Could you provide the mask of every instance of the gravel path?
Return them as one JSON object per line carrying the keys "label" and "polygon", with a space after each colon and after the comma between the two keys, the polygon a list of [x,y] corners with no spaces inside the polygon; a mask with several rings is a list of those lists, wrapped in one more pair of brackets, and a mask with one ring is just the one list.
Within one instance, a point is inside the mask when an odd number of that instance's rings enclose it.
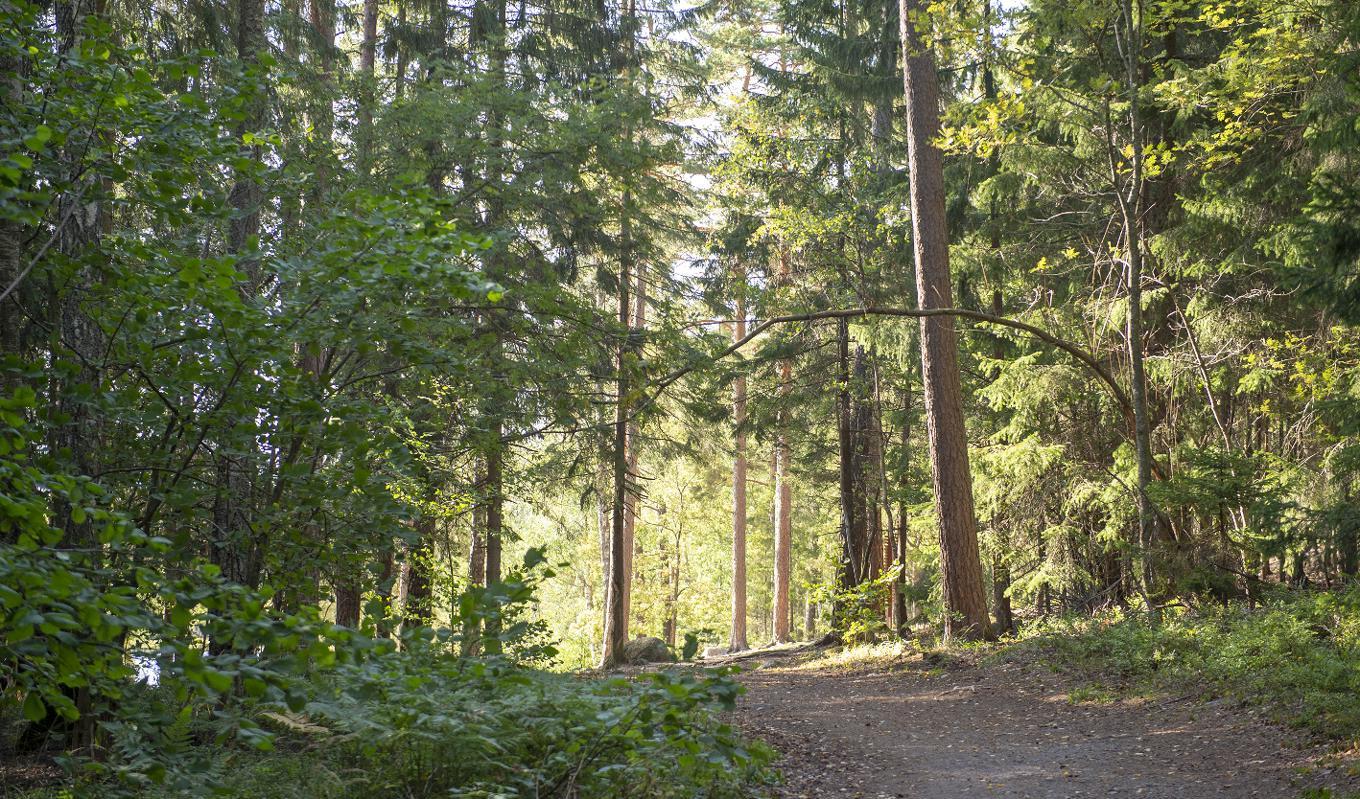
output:
{"label": "gravel path", "polygon": [[1304,788],[1355,781],[1349,769],[1317,766],[1324,752],[1302,748],[1300,738],[1242,709],[1189,697],[1136,702],[1072,703],[1059,678],[1043,669],[1019,664],[932,666],[916,657],[888,668],[828,671],[797,665],[797,657],[785,654],[744,663],[747,692],[738,706],[738,725],[772,744],[785,755],[779,766],[787,778],[775,796],[928,799],[1126,797],[1144,799],[1196,799],[1200,797],[1298,797]]}

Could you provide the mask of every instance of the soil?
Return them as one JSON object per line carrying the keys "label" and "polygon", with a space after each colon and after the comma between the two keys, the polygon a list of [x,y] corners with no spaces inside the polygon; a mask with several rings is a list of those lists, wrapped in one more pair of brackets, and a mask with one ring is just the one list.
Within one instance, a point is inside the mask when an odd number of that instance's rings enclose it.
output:
{"label": "soil", "polygon": [[785,651],[766,656],[747,656],[735,663],[747,671],[739,677],[748,689],[738,705],[737,724],[779,750],[784,782],[773,791],[775,797],[817,797],[930,799],[1124,797],[1143,799],[1197,799],[1201,797],[1299,797],[1304,791],[1326,786],[1339,798],[1360,787],[1348,760],[1308,741],[1302,733],[1280,728],[1246,707],[1222,701],[1206,702],[1195,696],[1132,700],[1073,701],[1075,682],[1033,662],[980,663],[913,656],[861,667],[818,667],[810,652]]}

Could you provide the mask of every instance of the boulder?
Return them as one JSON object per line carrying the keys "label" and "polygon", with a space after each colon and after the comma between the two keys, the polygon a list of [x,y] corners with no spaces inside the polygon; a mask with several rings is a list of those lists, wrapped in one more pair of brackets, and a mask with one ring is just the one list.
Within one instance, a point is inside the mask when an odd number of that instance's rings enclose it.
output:
{"label": "boulder", "polygon": [[724,656],[730,653],[727,646],[709,646],[704,648],[702,657],[707,660],[712,658]]}
{"label": "boulder", "polygon": [[623,647],[622,657],[623,663],[634,664],[671,662],[673,657],[667,645],[660,638],[645,636],[640,636],[625,643]]}

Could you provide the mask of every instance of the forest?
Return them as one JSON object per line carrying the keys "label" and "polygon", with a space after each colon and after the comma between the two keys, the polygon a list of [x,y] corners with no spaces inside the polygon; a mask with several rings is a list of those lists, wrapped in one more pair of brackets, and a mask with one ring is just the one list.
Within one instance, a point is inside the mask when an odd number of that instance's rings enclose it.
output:
{"label": "forest", "polygon": [[0,0],[0,797],[585,797],[1360,797],[1360,180],[1360,3],[1325,0]]}

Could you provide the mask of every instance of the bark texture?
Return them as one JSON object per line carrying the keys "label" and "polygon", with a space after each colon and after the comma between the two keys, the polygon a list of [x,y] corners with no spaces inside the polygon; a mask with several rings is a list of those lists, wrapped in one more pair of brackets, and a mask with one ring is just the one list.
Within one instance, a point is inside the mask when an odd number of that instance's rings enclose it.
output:
{"label": "bark texture", "polygon": [[[774,448],[774,480],[775,484],[774,511],[774,562],[772,626],[773,639],[778,643],[790,640],[791,625],[790,600],[792,529],[791,517],[792,491],[789,479],[789,470],[791,454],[787,434],[787,413],[781,402]],[[786,359],[778,363],[778,392],[782,401],[786,402],[792,386],[792,363]],[[786,248],[781,251],[777,280],[780,285],[787,285],[791,278],[790,256]]]}
{"label": "bark texture", "polygon": [[[945,608],[945,638],[981,639],[990,632],[978,545],[961,390],[954,319],[948,316],[925,317],[920,322],[924,397],[935,506],[939,524],[941,574]],[[952,307],[942,156],[933,142],[939,131],[939,91],[934,52],[926,46],[917,24],[925,5],[919,0],[903,0],[901,17],[909,158],[913,243],[919,307],[923,309]]]}
{"label": "bark texture", "polygon": [[[746,552],[747,520],[747,438],[745,427],[747,408],[747,390],[745,374],[737,374],[733,384],[734,451],[733,472],[733,516],[731,628],[729,639],[729,651],[736,652],[747,649],[747,585]],[[745,305],[745,271],[740,269],[736,297],[736,319],[733,330],[734,339],[738,340],[746,334]]]}

